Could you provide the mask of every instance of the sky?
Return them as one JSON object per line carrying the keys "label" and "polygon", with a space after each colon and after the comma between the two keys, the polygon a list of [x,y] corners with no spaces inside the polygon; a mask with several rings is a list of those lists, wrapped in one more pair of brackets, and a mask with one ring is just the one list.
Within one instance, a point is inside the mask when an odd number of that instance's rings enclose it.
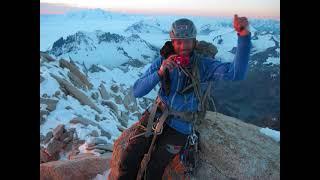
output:
{"label": "sky", "polygon": [[280,19],[280,0],[40,0],[40,14],[62,14],[72,10],[99,8],[109,11],[128,13],[148,14],[171,15],[185,15],[208,16],[221,16],[226,17],[235,15],[260,18],[273,18]]}

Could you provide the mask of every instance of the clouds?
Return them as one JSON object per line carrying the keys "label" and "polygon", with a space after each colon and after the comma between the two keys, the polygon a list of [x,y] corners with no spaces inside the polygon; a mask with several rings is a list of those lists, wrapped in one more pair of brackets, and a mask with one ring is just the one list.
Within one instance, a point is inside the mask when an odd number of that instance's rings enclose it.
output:
{"label": "clouds", "polygon": [[61,3],[54,4],[48,3],[41,3],[40,6],[40,14],[62,14],[72,10],[79,10],[84,9],[86,8],[81,8],[73,7],[69,5]]}

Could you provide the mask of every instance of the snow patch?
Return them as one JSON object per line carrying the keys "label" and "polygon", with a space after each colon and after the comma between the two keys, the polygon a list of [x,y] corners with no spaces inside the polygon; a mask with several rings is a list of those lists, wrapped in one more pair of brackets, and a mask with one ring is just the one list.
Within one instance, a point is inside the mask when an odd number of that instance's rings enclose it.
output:
{"label": "snow patch", "polygon": [[91,180],[104,180],[108,179],[109,174],[111,169],[106,170],[105,172],[103,172],[102,176],[101,174],[97,174],[97,176],[93,179]]}
{"label": "snow patch", "polygon": [[267,62],[262,63],[265,64],[271,64],[269,63],[274,64],[275,64],[279,65],[280,63],[280,58],[276,57],[268,57],[266,61]]}
{"label": "snow patch", "polygon": [[261,128],[260,131],[261,133],[266,135],[272,138],[273,139],[278,142],[280,141],[280,131],[278,131],[270,129],[268,127],[266,128]]}
{"label": "snow patch", "polygon": [[269,48],[275,46],[275,42],[273,40],[269,40],[272,38],[272,35],[268,34],[264,35],[262,35],[256,40],[252,40],[253,51],[254,50],[256,50],[256,53],[264,51]]}

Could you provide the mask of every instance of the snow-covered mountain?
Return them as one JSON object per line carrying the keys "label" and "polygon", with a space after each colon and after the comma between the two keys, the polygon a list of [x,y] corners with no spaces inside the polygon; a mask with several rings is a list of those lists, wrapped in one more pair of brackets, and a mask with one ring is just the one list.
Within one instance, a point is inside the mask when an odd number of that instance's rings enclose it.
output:
{"label": "snow-covered mountain", "polygon": [[250,22],[252,26],[254,26],[257,31],[263,32],[268,31],[275,34],[280,35],[280,22],[279,20],[263,19],[255,19]]}
{"label": "snow-covered mountain", "polygon": [[50,15],[44,14],[40,16],[40,20],[43,22],[44,21],[57,21],[61,20],[69,22],[74,21],[85,21],[83,22],[90,21],[109,21],[116,20],[116,21],[120,20],[124,20],[135,19],[140,18],[141,15],[130,15],[122,13],[116,12],[107,11],[102,9],[97,8],[95,9],[88,9],[80,10],[70,11],[64,14],[54,14]]}
{"label": "snow-covered mountain", "polygon": [[158,56],[159,49],[142,39],[136,34],[126,37],[116,34],[97,30],[91,33],[89,32],[82,32],[80,31],[75,34],[69,36],[65,39],[62,37],[55,42],[52,47],[48,52],[58,58],[70,58],[76,61],[83,61],[85,65],[90,66],[94,64],[100,64],[110,68],[116,67],[129,61],[134,61],[139,62],[143,64],[149,63]]}
{"label": "snow-covered mountain", "polygon": [[167,29],[163,29],[158,21],[155,21],[154,24],[149,23],[144,20],[142,20],[138,22],[133,24],[124,30],[126,31],[124,32],[129,32],[134,34],[141,33],[163,33],[167,35],[168,34],[168,30]]}
{"label": "snow-covered mountain", "polygon": [[[95,20],[99,19],[104,20],[112,20],[115,15],[120,16],[120,14],[112,13],[105,11],[101,9],[87,9],[89,10],[73,11],[69,12],[65,14],[64,18],[70,20]],[[127,16],[123,15],[121,16],[125,17]]]}
{"label": "snow-covered mountain", "polygon": [[61,37],[65,38],[70,35],[77,33],[79,31],[92,32],[98,30],[125,35],[123,30],[128,27],[128,25],[141,20],[141,16],[137,15],[129,15],[125,14],[106,11],[99,9],[93,9],[89,10],[85,10],[70,12],[65,14],[57,15],[40,15],[40,50],[45,51],[52,48],[53,43]]}

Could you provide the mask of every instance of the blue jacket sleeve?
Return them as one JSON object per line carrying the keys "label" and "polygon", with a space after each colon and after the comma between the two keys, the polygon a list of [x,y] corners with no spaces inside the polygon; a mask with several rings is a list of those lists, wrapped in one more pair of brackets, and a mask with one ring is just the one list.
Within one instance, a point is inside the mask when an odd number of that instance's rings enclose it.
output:
{"label": "blue jacket sleeve", "polygon": [[247,73],[249,57],[250,53],[251,43],[251,34],[246,35],[248,36],[238,36],[238,42],[236,54],[234,59],[233,62],[221,63],[223,62],[217,61],[210,61],[210,63],[206,65],[207,71],[206,76],[207,74],[208,80],[216,80],[218,80],[216,79],[223,80],[243,80],[245,77]]}
{"label": "blue jacket sleeve", "polygon": [[133,86],[133,96],[137,98],[142,97],[150,92],[160,80],[160,78],[157,72],[158,71],[160,67],[162,62],[161,57],[160,57],[155,60],[143,75],[143,76],[136,80]]}

